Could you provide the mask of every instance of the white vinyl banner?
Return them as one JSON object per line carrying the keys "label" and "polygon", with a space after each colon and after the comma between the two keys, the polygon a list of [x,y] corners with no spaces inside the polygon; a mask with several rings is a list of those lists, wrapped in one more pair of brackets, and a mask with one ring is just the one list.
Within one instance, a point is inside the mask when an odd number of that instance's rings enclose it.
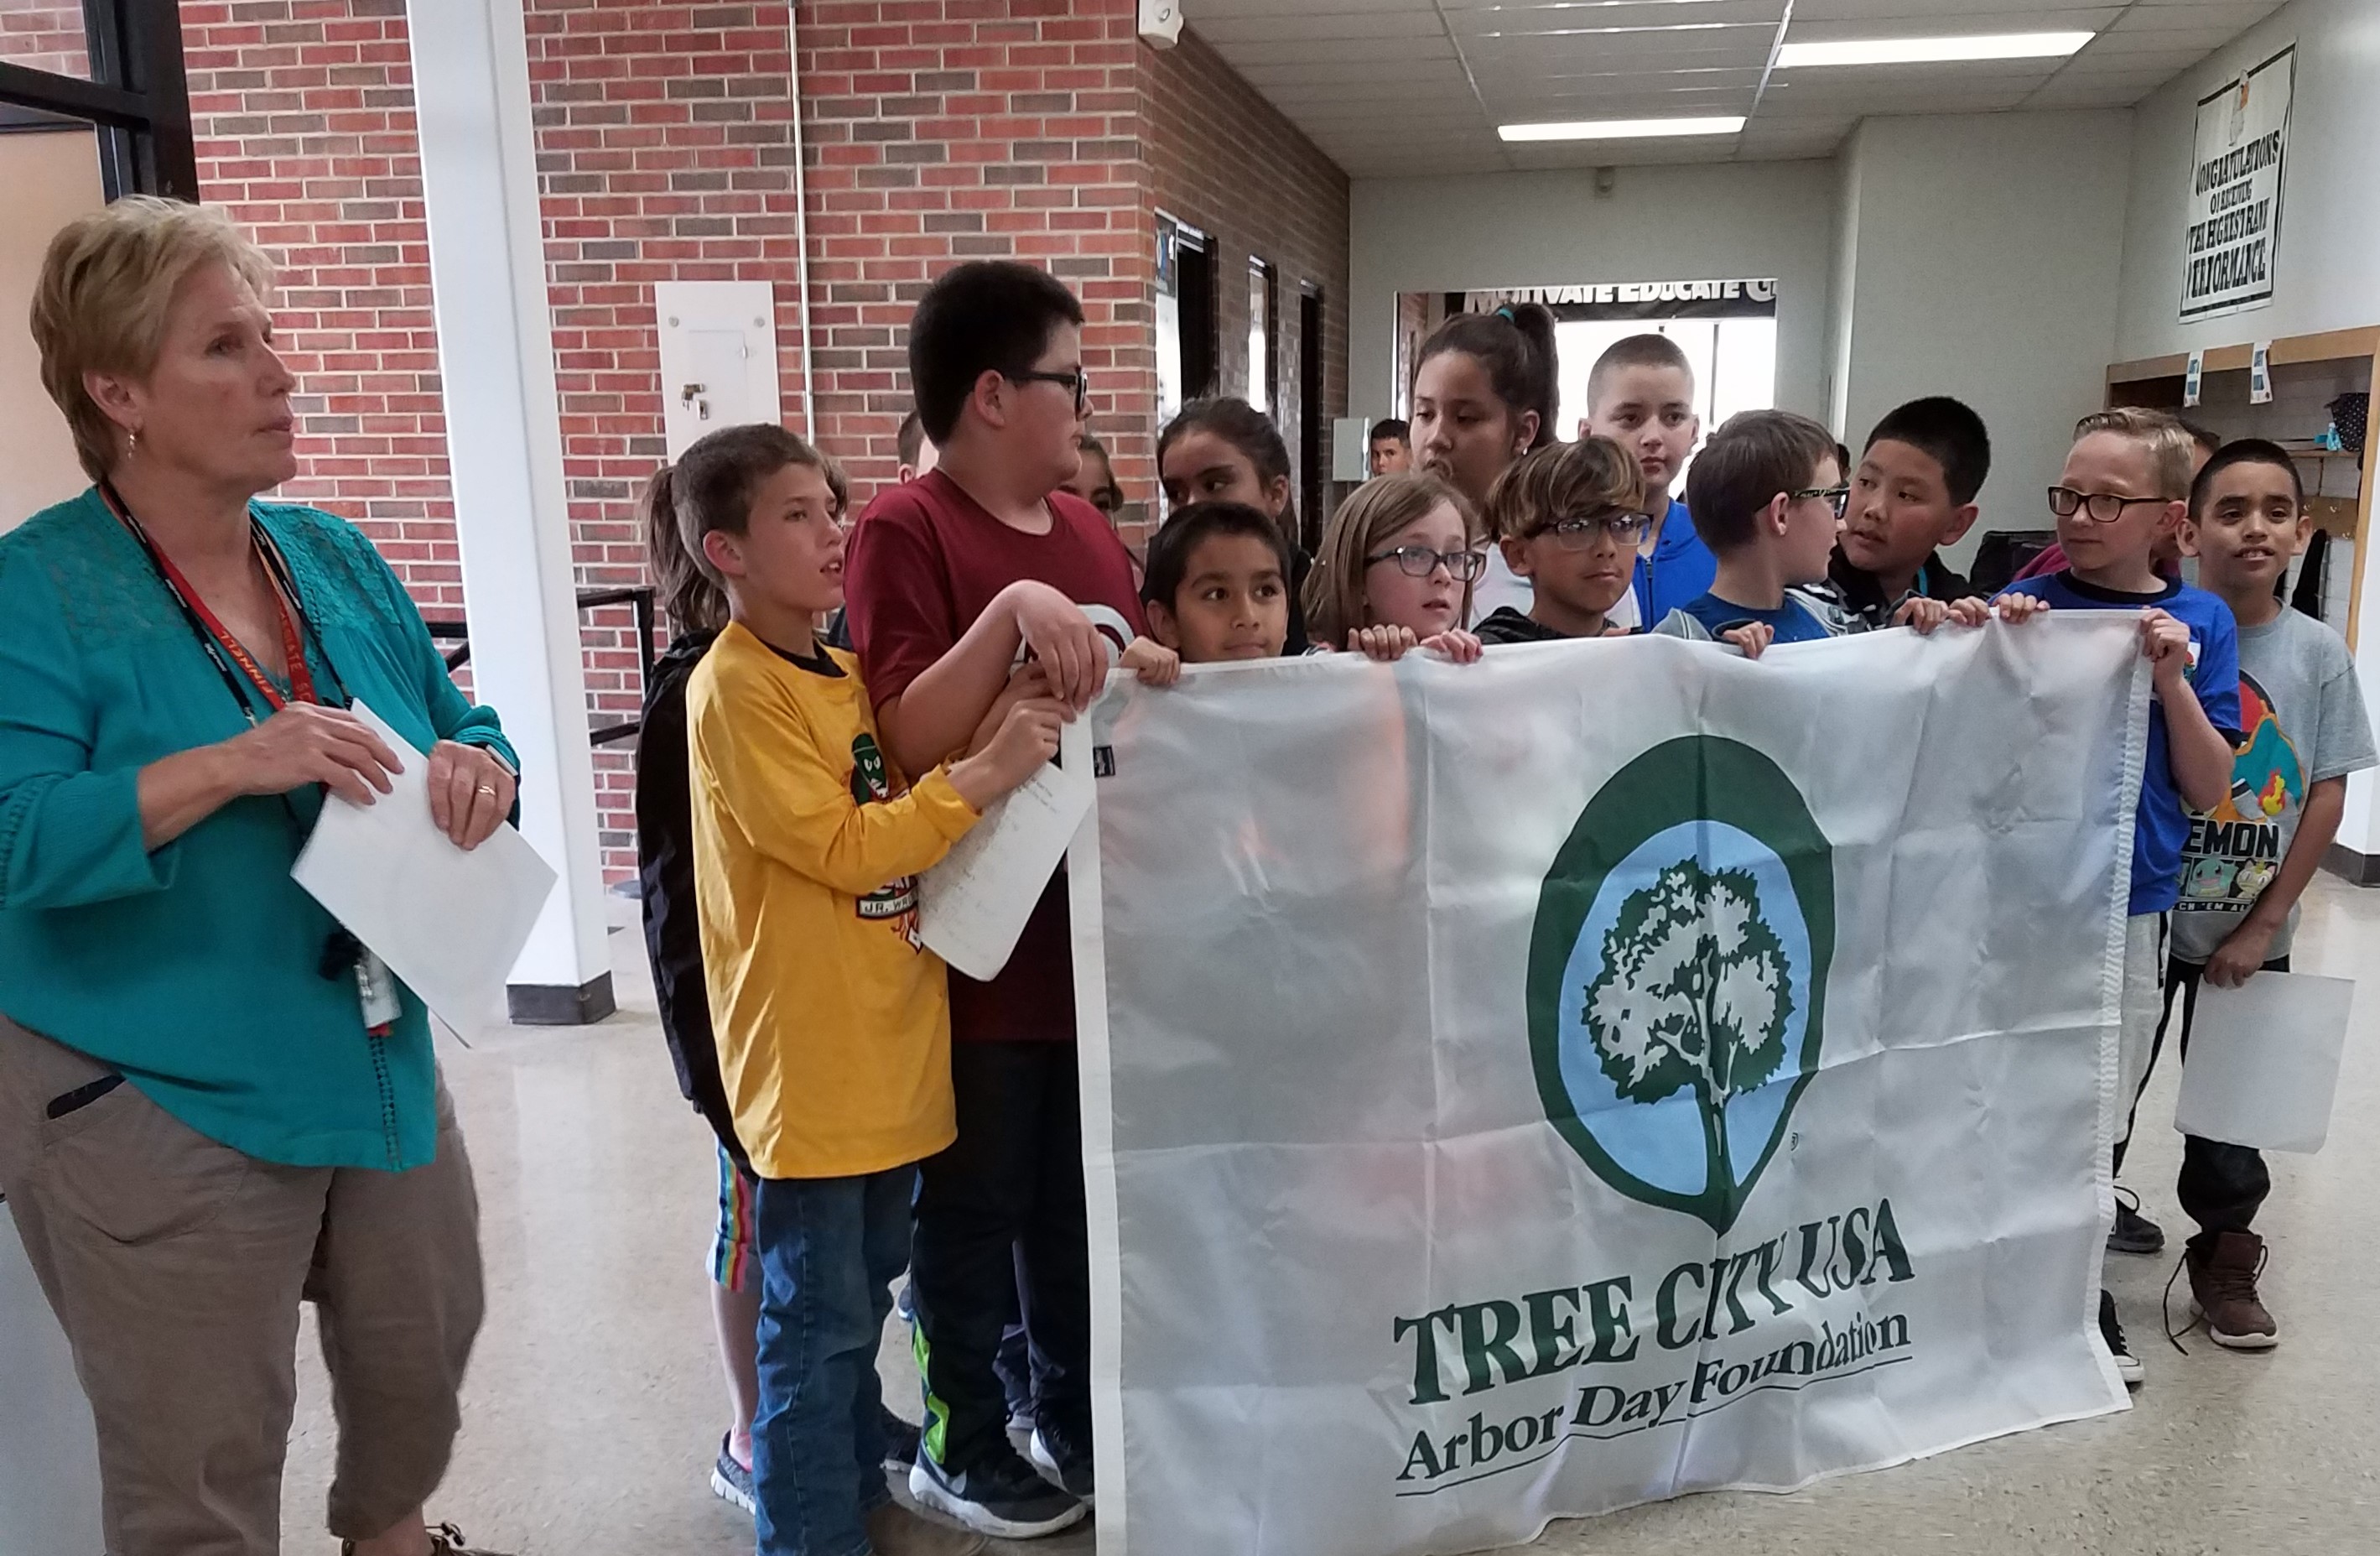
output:
{"label": "white vinyl banner", "polygon": [[2095,1336],[2129,861],[2149,686],[2129,614],[1781,647],[1755,664],[1710,645],[1649,638],[1493,649],[1478,665],[1322,658],[1192,671],[1171,691],[1118,687],[1099,709],[1098,803],[1072,866],[1093,1264],[1099,1540],[1105,1556],[1421,1556],[1530,1540],[1548,1521],[1713,1488],[1780,1489],[2122,1406],[2125,1392]]}

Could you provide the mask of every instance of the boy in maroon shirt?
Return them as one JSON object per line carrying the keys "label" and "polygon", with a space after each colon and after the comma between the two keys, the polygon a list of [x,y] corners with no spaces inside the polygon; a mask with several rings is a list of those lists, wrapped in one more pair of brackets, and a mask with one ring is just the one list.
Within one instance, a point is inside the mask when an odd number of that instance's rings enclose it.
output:
{"label": "boy in maroon shirt", "polygon": [[[1128,553],[1097,509],[1059,487],[1075,473],[1088,388],[1082,366],[1081,306],[1061,283],[1027,264],[976,261],[948,271],[929,287],[913,317],[908,346],[913,387],[925,434],[941,453],[935,470],[879,493],[853,533],[845,568],[849,623],[886,748],[902,772],[925,772],[968,744],[979,711],[1002,688],[943,657],[997,593],[1021,578],[1050,584],[1075,605],[1049,600],[1019,619],[1034,678],[1081,710],[1103,685],[1110,663],[1143,629]],[[911,1277],[930,1416],[910,1486],[916,1500],[985,1534],[1012,1538],[1049,1533],[1082,1518],[1091,1491],[1088,1282],[1066,884],[1062,869],[1038,903],[1008,966],[987,984],[950,973],[957,1143],[922,1165]],[[1019,1288],[1034,1354],[1035,1455],[1066,1489],[1050,1486],[1011,1447],[993,1358]]]}

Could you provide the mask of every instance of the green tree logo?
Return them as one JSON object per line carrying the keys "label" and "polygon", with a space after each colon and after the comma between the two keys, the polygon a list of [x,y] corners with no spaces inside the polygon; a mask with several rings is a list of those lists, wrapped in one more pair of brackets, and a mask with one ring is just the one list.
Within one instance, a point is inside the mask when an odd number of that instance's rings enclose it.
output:
{"label": "green tree logo", "polygon": [[1535,1073],[1549,1123],[1604,1183],[1636,1200],[1697,1216],[1724,1234],[1787,1137],[1791,1111],[1819,1071],[1825,987],[1834,945],[1832,848],[1791,778],[1763,752],[1718,735],[1690,735],[1657,745],[1623,766],[1590,798],[1544,880],[1532,937],[1525,1001]]}
{"label": "green tree logo", "polygon": [[1603,971],[1585,987],[1581,1019],[1619,1096],[1633,1102],[1652,1103],[1691,1088],[1700,1112],[1710,1183],[1730,1180],[1726,1105],[1733,1097],[1767,1082],[1782,1064],[1791,1000],[1784,945],[1759,913],[1756,881],[1746,869],[1706,871],[1690,857],[1664,868],[1655,883],[1630,894],[1602,944]]}

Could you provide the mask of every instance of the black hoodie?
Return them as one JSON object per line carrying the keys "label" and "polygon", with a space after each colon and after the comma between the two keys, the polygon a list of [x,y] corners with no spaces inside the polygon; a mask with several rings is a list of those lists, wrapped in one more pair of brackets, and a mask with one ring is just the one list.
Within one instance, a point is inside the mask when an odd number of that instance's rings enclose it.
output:
{"label": "black hoodie", "polygon": [[690,631],[678,637],[655,665],[646,689],[638,759],[636,807],[643,921],[663,1034],[676,1069],[680,1090],[707,1122],[739,1168],[748,1171],[748,1160],[736,1136],[718,1063],[703,967],[695,883],[686,699],[688,678],[718,634]]}

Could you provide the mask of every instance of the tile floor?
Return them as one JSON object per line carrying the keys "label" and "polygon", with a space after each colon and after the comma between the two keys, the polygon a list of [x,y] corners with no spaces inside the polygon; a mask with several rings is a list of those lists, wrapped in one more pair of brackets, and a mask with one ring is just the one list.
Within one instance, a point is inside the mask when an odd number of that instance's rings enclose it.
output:
{"label": "tile floor", "polygon": [[[526,1556],[730,1556],[751,1550],[750,1524],[709,1494],[706,1476],[723,1422],[702,1268],[716,1185],[706,1130],[678,1100],[655,1025],[638,937],[614,932],[624,1013],[594,1030],[517,1032],[443,1057],[471,1140],[484,1206],[492,1307],[468,1388],[465,1437],[435,1510],[492,1546]],[[2380,1001],[2362,1003],[2329,1146],[2319,1157],[2275,1159],[2276,1191],[2262,1224],[2274,1247],[2265,1290],[2287,1333],[2280,1350],[2261,1357],[2233,1355],[2194,1340],[2186,1357],[2163,1342],[2155,1318],[2169,1261],[2117,1257],[2109,1276],[2150,1377],[2130,1414],[1997,1441],[1897,1469],[1835,1479],[1790,1496],[1716,1493],[1554,1527],[1531,1552],[1711,1556],[1734,1551],[2019,1556],[2026,1552],[2339,1556],[2380,1550],[2380,1392],[2366,1353],[2380,1269]],[[2350,976],[2373,966],[2380,944],[2380,892],[2355,892],[2324,877],[2313,893],[2297,954],[2301,970]],[[319,1532],[332,1441],[324,1386],[311,1343],[285,1498],[290,1552],[316,1556],[334,1548]],[[2183,1225],[2170,1189],[2180,1146],[2169,1126],[2176,1071],[2165,1064],[2153,1087],[2128,1179],[2169,1232]],[[1038,1544],[1042,1556],[1082,1556],[1097,1548],[1087,1530]],[[886,1377],[908,1381],[903,1347],[887,1340]]]}

